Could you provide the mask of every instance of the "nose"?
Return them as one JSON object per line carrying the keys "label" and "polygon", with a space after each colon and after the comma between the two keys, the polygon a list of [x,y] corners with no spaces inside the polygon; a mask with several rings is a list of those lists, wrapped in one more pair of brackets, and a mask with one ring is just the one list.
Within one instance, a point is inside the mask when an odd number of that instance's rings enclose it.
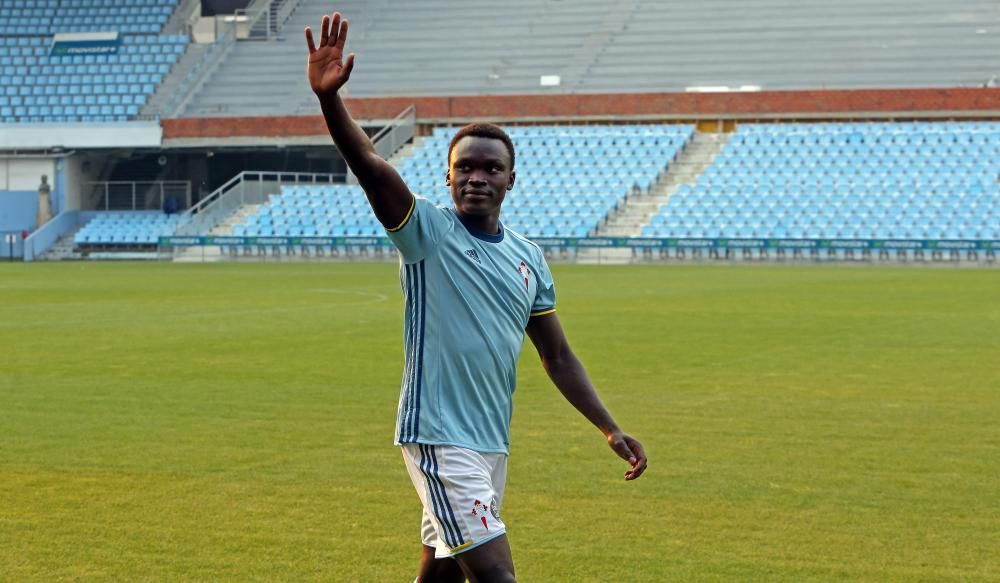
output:
{"label": "nose", "polygon": [[471,186],[481,186],[486,184],[487,182],[484,176],[479,172],[474,172],[469,176],[468,183]]}

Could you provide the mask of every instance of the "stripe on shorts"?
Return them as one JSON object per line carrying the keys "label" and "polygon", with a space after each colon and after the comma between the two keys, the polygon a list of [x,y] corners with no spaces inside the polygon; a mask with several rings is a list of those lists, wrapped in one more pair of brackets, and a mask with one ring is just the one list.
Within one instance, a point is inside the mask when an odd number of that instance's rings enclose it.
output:
{"label": "stripe on shorts", "polygon": [[421,456],[420,468],[425,477],[432,498],[433,512],[444,530],[442,534],[449,548],[454,548],[464,544],[464,539],[448,500],[444,486],[438,475],[438,466],[433,446],[420,444]]}
{"label": "stripe on shorts", "polygon": [[451,547],[453,548],[462,544],[465,542],[451,506],[445,487],[438,474],[438,463],[434,446],[428,446],[432,462],[432,473],[440,488],[442,499],[442,504],[447,511],[456,533],[457,537],[457,543]]}

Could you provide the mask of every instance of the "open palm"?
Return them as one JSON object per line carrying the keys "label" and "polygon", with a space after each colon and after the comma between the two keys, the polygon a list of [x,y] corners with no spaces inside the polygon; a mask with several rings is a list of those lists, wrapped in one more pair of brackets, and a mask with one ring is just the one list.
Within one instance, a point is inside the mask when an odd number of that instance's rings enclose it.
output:
{"label": "open palm", "polygon": [[311,28],[306,27],[305,35],[309,51],[307,70],[311,89],[318,95],[334,94],[348,81],[354,64],[354,54],[349,54],[345,62],[343,55],[348,29],[348,21],[342,18],[340,12],[334,12],[333,17],[323,16],[319,46],[315,45]]}

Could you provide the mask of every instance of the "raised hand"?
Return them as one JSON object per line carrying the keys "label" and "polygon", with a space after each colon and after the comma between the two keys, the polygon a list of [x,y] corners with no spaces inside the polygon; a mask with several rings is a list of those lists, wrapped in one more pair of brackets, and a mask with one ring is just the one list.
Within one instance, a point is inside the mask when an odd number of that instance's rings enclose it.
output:
{"label": "raised hand", "polygon": [[305,35],[309,51],[307,70],[311,89],[319,96],[335,94],[349,79],[354,63],[354,53],[349,54],[345,62],[343,55],[348,29],[348,22],[339,12],[335,12],[332,17],[325,15],[322,20],[319,47],[315,45],[311,28],[305,27]]}

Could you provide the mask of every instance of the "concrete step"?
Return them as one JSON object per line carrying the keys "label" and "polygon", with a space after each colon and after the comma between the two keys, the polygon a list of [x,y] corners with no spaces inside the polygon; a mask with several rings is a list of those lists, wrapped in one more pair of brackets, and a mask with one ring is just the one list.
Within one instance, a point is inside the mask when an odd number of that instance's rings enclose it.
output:
{"label": "concrete step", "polygon": [[633,253],[631,249],[625,248],[579,248],[576,255],[577,263],[590,264],[627,264],[632,262],[633,258]]}
{"label": "concrete step", "polygon": [[142,115],[164,115],[172,112],[164,112],[164,108],[178,90],[187,75],[198,63],[210,45],[204,44],[190,43],[184,53],[173,66],[168,74],[157,88],[155,92],[141,109]]}
{"label": "concrete step", "polygon": [[[227,253],[218,247],[190,247],[177,251],[174,257],[174,262],[217,262],[228,258]],[[208,235],[219,236],[231,236],[235,225],[244,223],[247,217],[258,212],[259,204],[248,204],[239,207],[209,231]]]}
{"label": "concrete step", "polygon": [[626,201],[626,205],[611,216],[605,225],[598,228],[598,236],[637,236],[641,234],[642,227],[650,222],[651,218],[659,212],[662,205],[669,201],[669,197],[683,184],[693,184],[701,174],[712,162],[728,139],[725,134],[696,133],[666,171],[650,189],[646,195],[631,197]]}
{"label": "concrete step", "polygon": [[75,236],[85,225],[80,225],[58,239],[56,243],[47,251],[36,259],[44,261],[76,260],[83,258],[75,249],[75,244],[73,240]]}
{"label": "concrete step", "polygon": [[638,224],[629,226],[625,225],[603,226],[600,230],[599,236],[616,237],[629,237],[638,236],[641,232],[641,224]]}
{"label": "concrete step", "polygon": [[232,234],[233,227],[245,223],[248,217],[257,213],[259,209],[260,205],[256,204],[248,204],[242,206],[211,230],[210,234],[220,236],[227,236]]}
{"label": "concrete step", "polygon": [[425,138],[420,136],[415,136],[412,142],[403,146],[388,160],[393,166],[398,168],[404,160],[408,158],[412,155],[413,151],[423,145]]}

